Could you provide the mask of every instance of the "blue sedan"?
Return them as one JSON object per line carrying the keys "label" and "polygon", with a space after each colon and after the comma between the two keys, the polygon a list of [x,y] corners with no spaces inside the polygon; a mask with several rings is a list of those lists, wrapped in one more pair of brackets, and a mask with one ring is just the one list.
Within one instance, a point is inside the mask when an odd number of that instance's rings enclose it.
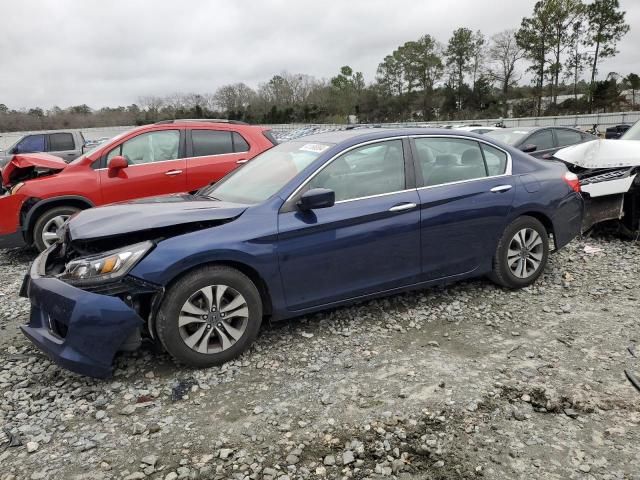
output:
{"label": "blue sedan", "polygon": [[29,339],[59,364],[78,373],[98,377],[110,376],[115,352],[137,348],[144,336],[157,340],[178,362],[204,368],[225,362],[244,352],[257,336],[262,319],[281,320],[374,297],[485,275],[506,289],[530,286],[543,272],[551,249],[564,247],[580,230],[583,208],[578,179],[559,162],[539,160],[484,136],[450,130],[406,129],[356,129],[308,136],[273,147],[208,189],[195,193],[147,199],[82,211],[63,226],[59,241],[35,259],[21,291],[32,303],[30,322],[21,328]]}

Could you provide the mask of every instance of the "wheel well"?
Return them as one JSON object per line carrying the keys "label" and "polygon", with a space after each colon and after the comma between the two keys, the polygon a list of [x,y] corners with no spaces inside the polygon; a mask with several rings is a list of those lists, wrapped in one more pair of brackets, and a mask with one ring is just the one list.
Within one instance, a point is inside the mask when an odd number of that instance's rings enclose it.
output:
{"label": "wheel well", "polygon": [[[519,216],[529,216],[535,218],[542,223],[546,230],[548,234],[553,235],[554,233],[554,229],[553,224],[549,217],[542,213],[538,212],[525,212]],[[555,236],[554,238],[554,244],[555,242]]]}
{"label": "wheel well", "polygon": [[240,262],[230,261],[216,261],[198,265],[186,270],[172,280],[166,288],[166,291],[181,278],[190,273],[201,268],[209,266],[225,266],[236,269],[248,277],[255,285],[259,292],[263,305],[263,315],[270,315],[272,312],[272,304],[270,294],[266,284],[260,275],[256,270],[249,266]]}
{"label": "wheel well", "polygon": [[[32,229],[38,218],[45,212],[53,208],[64,206],[69,206],[84,209],[90,208],[93,206],[87,201],[83,200],[80,198],[62,198],[60,199],[37,203],[32,209],[25,211],[24,206],[21,215],[21,219],[23,219],[23,230],[25,239],[28,244],[33,243],[33,238]],[[26,205],[29,202],[25,202]]]}

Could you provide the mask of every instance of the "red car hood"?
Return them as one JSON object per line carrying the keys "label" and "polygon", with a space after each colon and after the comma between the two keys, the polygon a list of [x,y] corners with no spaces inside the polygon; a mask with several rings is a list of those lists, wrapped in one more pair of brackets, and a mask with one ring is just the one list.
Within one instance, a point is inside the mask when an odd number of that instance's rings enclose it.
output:
{"label": "red car hood", "polygon": [[67,165],[61,158],[45,153],[32,153],[28,154],[15,154],[2,170],[2,185],[9,186],[13,184],[15,179],[25,173],[24,169],[35,169],[41,172],[53,172],[63,170]]}

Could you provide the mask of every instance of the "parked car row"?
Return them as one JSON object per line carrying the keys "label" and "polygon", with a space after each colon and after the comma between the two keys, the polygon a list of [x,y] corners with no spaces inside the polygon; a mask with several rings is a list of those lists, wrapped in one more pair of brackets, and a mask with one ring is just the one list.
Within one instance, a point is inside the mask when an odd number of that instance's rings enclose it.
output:
{"label": "parked car row", "polygon": [[[175,359],[190,366],[205,367],[231,360],[250,346],[264,318],[280,320],[396,292],[486,275],[505,288],[530,286],[544,271],[550,250],[561,248],[580,232],[583,208],[578,178],[560,162],[537,159],[488,136],[457,130],[407,129],[354,129],[304,136],[269,148],[266,132],[261,128],[229,124],[224,127],[202,123],[175,122],[143,127],[119,137],[64,168],[38,176],[34,158],[14,167],[16,178],[5,175],[17,192],[0,200],[36,196],[35,185],[49,183],[59,196],[59,184],[66,184],[66,193],[84,182],[99,186],[98,203],[134,196],[133,181],[143,181],[149,194],[167,179],[185,182],[168,190],[193,192],[143,199],[75,212],[58,211],[44,218],[61,218],[54,239],[33,263],[20,292],[31,299],[30,323],[21,328],[28,338],[60,365],[79,373],[97,377],[109,376],[116,351],[137,348],[144,336],[159,342]],[[220,176],[224,169],[233,171],[213,185],[197,189]],[[261,148],[266,149],[241,168],[234,168]],[[218,155],[225,159],[226,168],[212,167]],[[33,200],[26,217],[40,200]]]}
{"label": "parked car row", "polygon": [[217,180],[276,143],[268,129],[234,122],[227,123],[183,120],[162,122],[133,129],[97,146],[68,164],[59,158],[45,153],[15,154],[2,171],[2,187],[6,194],[0,197],[0,248],[34,244],[41,252],[57,240],[59,228],[70,216],[86,208],[143,197],[197,190]]}

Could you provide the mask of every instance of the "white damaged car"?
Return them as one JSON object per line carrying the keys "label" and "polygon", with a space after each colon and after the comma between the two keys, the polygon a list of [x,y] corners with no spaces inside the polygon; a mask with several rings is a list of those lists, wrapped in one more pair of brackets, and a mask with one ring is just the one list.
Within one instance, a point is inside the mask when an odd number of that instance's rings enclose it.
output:
{"label": "white damaged car", "polygon": [[583,223],[583,233],[596,224],[606,221],[616,221],[620,233],[636,237],[640,231],[640,122],[638,122],[619,140],[597,140],[576,145],[559,150],[553,157],[563,161],[572,172],[578,175],[585,202],[585,211]]}

